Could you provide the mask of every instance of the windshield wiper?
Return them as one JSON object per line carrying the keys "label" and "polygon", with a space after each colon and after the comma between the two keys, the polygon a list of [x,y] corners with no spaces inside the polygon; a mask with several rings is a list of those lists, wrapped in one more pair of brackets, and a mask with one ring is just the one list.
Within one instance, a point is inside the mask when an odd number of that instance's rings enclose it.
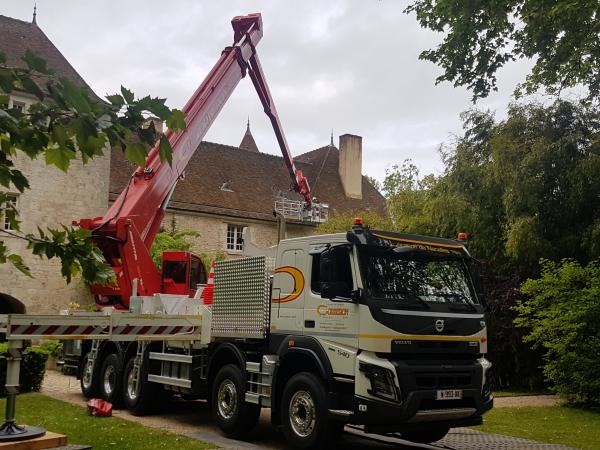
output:
{"label": "windshield wiper", "polygon": [[478,311],[475,305],[465,296],[461,294],[456,293],[454,294],[446,294],[449,296],[461,299],[465,303],[453,303],[448,305],[449,309],[457,309],[457,307],[462,306],[466,306],[470,309],[475,312],[479,312]]}
{"label": "windshield wiper", "polygon": [[[414,306],[419,303],[426,308],[429,309],[431,308],[429,304],[418,296],[406,296],[402,295],[397,291],[380,291],[377,293],[382,294],[382,299],[390,300],[399,303],[400,305],[407,304]],[[394,294],[395,298],[393,297],[386,297],[385,294]]]}

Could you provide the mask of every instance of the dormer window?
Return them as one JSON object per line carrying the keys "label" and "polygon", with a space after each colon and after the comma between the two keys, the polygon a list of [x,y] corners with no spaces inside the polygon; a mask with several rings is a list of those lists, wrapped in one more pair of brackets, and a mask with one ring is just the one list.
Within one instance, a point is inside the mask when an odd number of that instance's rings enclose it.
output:
{"label": "dormer window", "polygon": [[234,192],[234,191],[231,186],[231,181],[226,181],[221,185],[220,190],[224,192]]}

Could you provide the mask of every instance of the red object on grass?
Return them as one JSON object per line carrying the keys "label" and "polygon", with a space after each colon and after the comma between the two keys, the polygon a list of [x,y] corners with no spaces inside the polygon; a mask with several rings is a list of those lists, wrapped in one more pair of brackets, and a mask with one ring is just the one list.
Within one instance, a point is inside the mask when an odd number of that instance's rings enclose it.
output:
{"label": "red object on grass", "polygon": [[93,416],[102,417],[108,417],[112,416],[112,403],[108,402],[101,399],[92,399],[87,402],[87,406],[88,414]]}

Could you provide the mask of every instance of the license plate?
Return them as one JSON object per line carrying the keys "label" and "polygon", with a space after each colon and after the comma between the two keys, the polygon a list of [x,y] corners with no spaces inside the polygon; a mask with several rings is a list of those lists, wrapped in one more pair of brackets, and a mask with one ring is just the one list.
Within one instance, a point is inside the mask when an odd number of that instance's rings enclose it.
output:
{"label": "license plate", "polygon": [[462,399],[463,390],[438,390],[436,394],[436,399],[439,400],[449,400]]}

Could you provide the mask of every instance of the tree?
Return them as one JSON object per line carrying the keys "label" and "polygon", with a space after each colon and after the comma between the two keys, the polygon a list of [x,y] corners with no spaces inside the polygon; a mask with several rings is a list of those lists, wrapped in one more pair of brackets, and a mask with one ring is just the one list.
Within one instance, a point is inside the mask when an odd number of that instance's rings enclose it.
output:
{"label": "tree", "polygon": [[[121,86],[121,93],[107,96],[107,102],[98,99],[86,89],[78,86],[68,79],[55,77],[44,61],[28,50],[24,58],[25,68],[3,67],[6,57],[0,53],[0,186],[9,189],[13,187],[21,193],[30,188],[27,178],[13,163],[18,154],[32,159],[43,157],[46,163],[66,172],[72,159],[81,158],[84,163],[102,154],[107,147],[122,150],[131,162],[142,165],[150,148],[159,141],[159,153],[161,160],[171,163],[172,151],[169,141],[163,136],[158,135],[153,125],[147,126],[147,115],[151,114],[166,122],[169,128],[176,131],[186,127],[182,111],[167,108],[165,100],[148,96],[136,100],[133,92]],[[2,212],[10,222],[12,231],[0,230],[27,241],[32,253],[41,257],[61,259],[61,273],[69,283],[73,275],[81,274],[84,280],[95,283],[106,283],[112,279],[114,271],[105,263],[102,253],[93,245],[91,231],[65,226],[58,229],[38,230],[38,234],[21,232],[16,211],[7,205]],[[25,111],[9,107],[9,93],[18,90],[37,96],[38,102]],[[23,273],[30,274],[20,255],[9,253],[7,247],[0,243],[0,263],[11,262]],[[0,192],[0,204],[9,205],[7,195]]]}
{"label": "tree", "polygon": [[596,0],[549,1],[535,0],[462,1],[450,0],[417,0],[405,9],[406,13],[414,13],[421,26],[444,34],[443,42],[434,49],[423,51],[420,55],[420,59],[431,61],[441,67],[444,72],[435,82],[450,81],[456,86],[466,86],[473,94],[473,101],[485,97],[493,90],[497,90],[496,72],[508,62],[520,59],[532,59],[535,65],[517,92],[532,93],[543,87],[548,93],[555,94],[566,88],[582,85],[588,88],[590,99],[600,99],[600,3]]}
{"label": "tree", "polygon": [[388,230],[393,230],[393,223],[387,217],[383,217],[377,213],[369,211],[354,211],[349,213],[337,214],[330,216],[328,220],[317,227],[315,234],[322,234],[342,232],[346,232],[350,230],[356,217],[361,217],[365,225],[375,229]]}
{"label": "tree", "polygon": [[184,251],[189,251],[194,244],[187,239],[193,237],[198,237],[199,233],[192,230],[177,230],[176,221],[175,217],[173,216],[168,230],[162,229],[156,236],[150,252],[154,262],[159,271],[162,270],[162,255],[164,251],[173,251],[177,250]]}
{"label": "tree", "polygon": [[552,382],[557,392],[569,401],[600,405],[600,365],[597,358],[600,353],[600,261],[592,262],[585,267],[572,260],[563,260],[560,264],[546,260],[542,262],[542,273],[539,278],[526,280],[520,291],[527,297],[516,308],[519,314],[516,323],[529,329],[524,340],[544,351],[544,374],[548,380]]}

